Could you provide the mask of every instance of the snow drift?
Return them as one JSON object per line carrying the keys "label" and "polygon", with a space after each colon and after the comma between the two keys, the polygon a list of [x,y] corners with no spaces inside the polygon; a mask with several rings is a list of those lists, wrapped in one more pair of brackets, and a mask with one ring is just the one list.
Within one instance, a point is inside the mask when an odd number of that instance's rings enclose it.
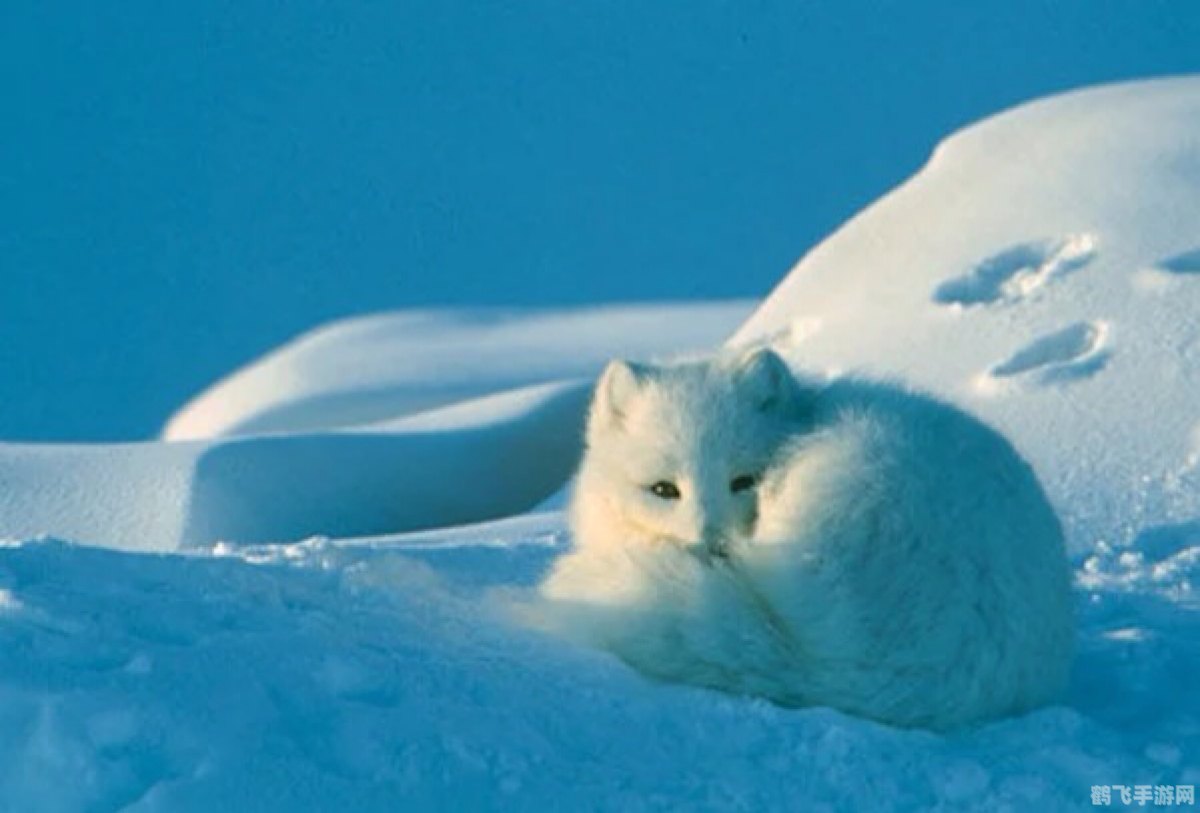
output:
{"label": "snow drift", "polygon": [[349,321],[321,330],[235,375],[181,411],[168,430],[168,438],[197,438],[187,442],[87,445],[0,444],[0,539],[27,539],[43,535],[117,548],[166,551],[219,540],[245,542],[290,541],[313,535],[360,536],[474,522],[529,510],[559,489],[570,474],[580,453],[582,417],[589,392],[589,377],[612,352],[641,357],[693,352],[722,340],[750,310],[744,302],[629,306],[559,311],[400,313]]}
{"label": "snow drift", "polygon": [[174,415],[164,429],[164,439],[177,440],[335,428],[375,423],[506,390],[562,379],[593,376],[613,356],[641,357],[708,348],[732,331],[752,310],[753,302],[609,306],[566,310],[509,310],[495,309],[398,312],[351,319],[323,327],[301,337],[212,387]]}

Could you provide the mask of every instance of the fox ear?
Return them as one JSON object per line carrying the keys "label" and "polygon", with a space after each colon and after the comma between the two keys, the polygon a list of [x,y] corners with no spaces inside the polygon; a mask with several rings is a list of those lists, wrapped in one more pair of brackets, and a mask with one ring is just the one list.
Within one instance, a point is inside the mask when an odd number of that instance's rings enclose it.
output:
{"label": "fox ear", "polygon": [[626,416],[630,403],[646,383],[651,375],[647,367],[620,360],[613,360],[607,365],[601,375],[596,386],[591,411],[590,421],[593,427],[604,426],[619,426]]}
{"label": "fox ear", "polygon": [[762,411],[786,410],[795,403],[797,395],[797,384],[787,364],[777,353],[767,348],[761,348],[748,352],[737,361],[733,374],[740,392]]}

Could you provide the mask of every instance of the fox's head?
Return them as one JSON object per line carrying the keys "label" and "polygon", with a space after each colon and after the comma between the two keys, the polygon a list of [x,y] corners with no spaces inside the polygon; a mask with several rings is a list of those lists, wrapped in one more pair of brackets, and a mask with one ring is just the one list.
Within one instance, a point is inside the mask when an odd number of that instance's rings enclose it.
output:
{"label": "fox's head", "polygon": [[758,350],[740,356],[660,366],[611,361],[597,384],[588,422],[586,452],[579,487],[590,490],[588,500],[600,500],[606,512],[621,523],[632,537],[670,541],[705,555],[721,556],[729,543],[751,535],[757,515],[757,486],[798,411],[799,388],[783,360],[770,350]]}

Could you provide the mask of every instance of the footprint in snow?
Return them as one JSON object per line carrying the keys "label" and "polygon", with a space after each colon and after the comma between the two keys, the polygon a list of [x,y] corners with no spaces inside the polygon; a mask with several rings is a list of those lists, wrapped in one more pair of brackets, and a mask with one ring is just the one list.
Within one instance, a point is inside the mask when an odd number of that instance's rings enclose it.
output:
{"label": "footprint in snow", "polygon": [[1006,360],[991,368],[985,378],[994,381],[1020,378],[1041,385],[1069,382],[1089,377],[1104,367],[1110,355],[1107,345],[1109,329],[1107,324],[1099,321],[1075,323],[1063,329],[1040,337],[1017,351]]}
{"label": "footprint in snow", "polygon": [[939,304],[965,307],[1019,301],[1057,278],[1084,267],[1095,257],[1097,241],[1093,234],[1082,233],[1065,237],[1017,244],[980,262],[964,275],[944,282],[934,291],[933,299]]}
{"label": "footprint in snow", "polygon": [[1155,264],[1156,268],[1171,274],[1190,275],[1200,275],[1200,248],[1196,248],[1160,261]]}
{"label": "footprint in snow", "polygon": [[1172,291],[1177,284],[1184,284],[1181,278],[1193,276],[1200,277],[1200,248],[1195,248],[1157,261],[1137,270],[1133,275],[1132,279],[1135,289],[1145,293],[1162,294]]}

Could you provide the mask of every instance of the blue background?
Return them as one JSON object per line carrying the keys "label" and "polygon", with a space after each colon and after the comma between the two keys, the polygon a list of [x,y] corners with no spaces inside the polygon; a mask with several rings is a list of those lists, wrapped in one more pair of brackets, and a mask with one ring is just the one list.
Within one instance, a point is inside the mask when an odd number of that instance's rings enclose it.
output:
{"label": "blue background", "polygon": [[215,378],[320,321],[355,313],[433,304],[540,304],[764,295],[802,253],[849,216],[917,169],[941,136],[973,120],[1032,97],[1097,82],[1200,70],[1200,6],[1183,2],[718,2],[654,3],[617,0],[443,3],[25,3],[8,0],[0,9],[0,70],[4,107],[0,180],[0,439],[102,439],[150,437],[174,408]]}

